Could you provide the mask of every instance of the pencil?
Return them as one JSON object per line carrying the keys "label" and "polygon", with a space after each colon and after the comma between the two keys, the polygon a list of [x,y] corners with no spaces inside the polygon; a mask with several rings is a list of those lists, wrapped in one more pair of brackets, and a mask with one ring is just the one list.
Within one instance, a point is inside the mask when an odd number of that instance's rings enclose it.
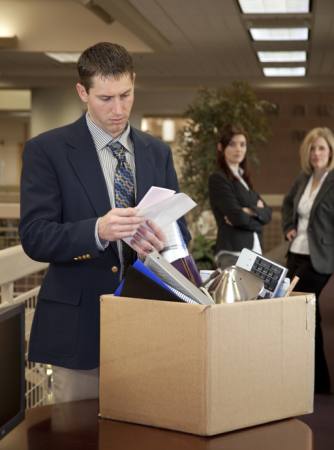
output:
{"label": "pencil", "polygon": [[287,290],[285,295],[286,297],[290,296],[295,287],[298,282],[300,278],[298,276],[294,276]]}

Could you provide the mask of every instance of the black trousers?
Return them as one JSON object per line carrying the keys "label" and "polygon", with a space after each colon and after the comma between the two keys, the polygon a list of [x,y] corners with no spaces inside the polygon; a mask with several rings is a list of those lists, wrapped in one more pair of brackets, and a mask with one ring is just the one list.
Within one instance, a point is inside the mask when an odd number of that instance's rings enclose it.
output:
{"label": "black trousers", "polygon": [[312,265],[309,255],[303,255],[289,252],[287,258],[288,276],[292,279],[296,274],[300,279],[296,287],[296,291],[305,292],[310,292],[315,293],[317,301],[316,304],[316,320],[315,343],[315,392],[320,393],[330,393],[330,381],[328,369],[323,347],[323,338],[321,326],[321,319],[319,303],[319,297],[321,292],[331,275],[321,274],[315,271]]}

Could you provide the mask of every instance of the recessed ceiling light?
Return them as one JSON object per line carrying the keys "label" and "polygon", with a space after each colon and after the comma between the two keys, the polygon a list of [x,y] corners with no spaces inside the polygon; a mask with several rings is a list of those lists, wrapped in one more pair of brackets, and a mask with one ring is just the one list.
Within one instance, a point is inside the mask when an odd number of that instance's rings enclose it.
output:
{"label": "recessed ceiling light", "polygon": [[77,53],[73,52],[69,53],[55,52],[46,52],[46,55],[51,58],[58,61],[58,62],[65,63],[77,63],[78,60],[81,54],[82,53]]}
{"label": "recessed ceiling light", "polygon": [[306,51],[258,51],[257,53],[260,61],[265,63],[270,62],[306,62]]}
{"label": "recessed ceiling light", "polygon": [[308,28],[303,27],[301,28],[250,28],[250,32],[252,37],[254,41],[289,41],[287,40],[296,41],[303,41],[308,39]]}
{"label": "recessed ceiling light", "polygon": [[298,77],[305,76],[306,72],[306,68],[304,67],[263,67],[263,72],[266,77]]}
{"label": "recessed ceiling light", "polygon": [[243,13],[247,14],[258,13],[256,14],[285,13],[310,13],[310,0],[238,0],[241,9]]}

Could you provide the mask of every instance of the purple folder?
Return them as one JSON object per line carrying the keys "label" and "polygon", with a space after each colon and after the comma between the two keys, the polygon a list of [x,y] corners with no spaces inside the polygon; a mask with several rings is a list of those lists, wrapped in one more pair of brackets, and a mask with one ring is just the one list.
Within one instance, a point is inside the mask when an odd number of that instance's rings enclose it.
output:
{"label": "purple folder", "polygon": [[200,274],[198,270],[195,262],[192,256],[190,255],[189,255],[187,256],[179,259],[172,262],[171,263],[174,267],[193,283],[195,285],[198,287],[200,286],[202,282],[201,279]]}

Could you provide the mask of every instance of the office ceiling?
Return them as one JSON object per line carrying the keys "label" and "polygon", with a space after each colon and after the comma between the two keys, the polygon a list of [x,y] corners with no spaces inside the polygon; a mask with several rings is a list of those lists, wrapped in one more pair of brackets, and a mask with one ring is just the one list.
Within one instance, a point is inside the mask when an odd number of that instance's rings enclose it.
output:
{"label": "office ceiling", "polygon": [[[78,52],[99,41],[117,42],[125,46],[133,53],[137,75],[137,89],[166,89],[170,88],[191,89],[204,85],[211,86],[220,86],[235,80],[246,80],[256,88],[317,87],[334,88],[334,0],[311,0],[311,13],[299,15],[293,14],[283,17],[274,14],[266,17],[255,15],[242,15],[237,0],[20,0],[0,0],[0,33],[4,30],[16,34],[17,40],[0,39],[0,88],[26,88],[72,84],[76,77],[75,64],[60,63],[47,57],[45,52]],[[307,72],[305,77],[285,78],[265,78],[255,49],[276,49],[307,50]],[[253,43],[247,30],[251,26],[263,26],[268,25],[309,26],[310,37],[308,42],[282,43]]]}

